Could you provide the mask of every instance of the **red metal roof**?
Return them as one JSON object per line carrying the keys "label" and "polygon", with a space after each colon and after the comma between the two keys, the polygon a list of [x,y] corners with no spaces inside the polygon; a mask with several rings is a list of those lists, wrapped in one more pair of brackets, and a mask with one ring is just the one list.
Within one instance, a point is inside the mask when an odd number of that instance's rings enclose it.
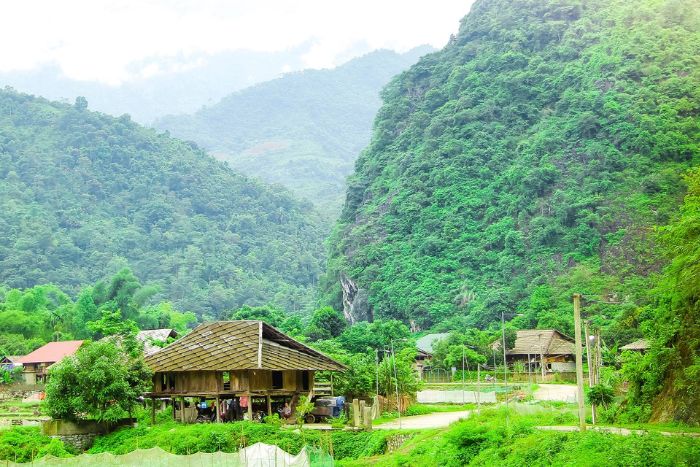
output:
{"label": "red metal roof", "polygon": [[50,342],[20,359],[21,363],[25,364],[30,363],[55,363],[67,356],[72,355],[77,351],[84,341],[80,340],[72,341]]}

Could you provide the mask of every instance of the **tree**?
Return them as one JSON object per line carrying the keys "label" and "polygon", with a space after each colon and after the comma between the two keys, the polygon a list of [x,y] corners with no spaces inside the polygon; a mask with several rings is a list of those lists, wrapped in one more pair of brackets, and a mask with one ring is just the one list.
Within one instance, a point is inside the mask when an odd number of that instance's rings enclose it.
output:
{"label": "tree", "polygon": [[418,375],[414,368],[416,349],[406,348],[399,352],[393,356],[387,356],[379,364],[379,393],[388,397],[395,394],[398,389],[399,395],[415,395],[421,384],[418,378]]}
{"label": "tree", "polygon": [[312,316],[311,321],[305,333],[312,340],[330,339],[339,336],[348,325],[342,313],[328,306],[315,310]]}
{"label": "tree", "polygon": [[137,398],[150,388],[152,374],[145,364],[140,353],[129,353],[115,343],[102,341],[87,344],[80,348],[75,356],[67,357],[50,369],[46,391],[46,409],[49,415],[56,419],[90,419],[113,422],[130,415],[138,404]]}

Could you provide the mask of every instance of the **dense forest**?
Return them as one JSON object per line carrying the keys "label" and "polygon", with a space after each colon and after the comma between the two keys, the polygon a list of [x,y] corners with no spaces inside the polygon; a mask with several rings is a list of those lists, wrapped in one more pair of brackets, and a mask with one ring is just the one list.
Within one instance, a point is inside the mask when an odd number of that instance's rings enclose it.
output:
{"label": "dense forest", "polygon": [[287,74],[275,80],[259,84],[227,96],[215,105],[203,108],[193,115],[167,116],[156,121],[155,126],[169,131],[175,136],[196,142],[218,158],[229,162],[235,170],[270,183],[278,183],[290,189],[297,195],[312,201],[329,217],[336,218],[342,205],[346,177],[351,173],[355,159],[370,140],[373,120],[381,104],[380,91],[392,77],[415,63],[420,56],[431,51],[426,45],[402,54],[387,50],[375,51],[330,70],[310,70]]}
{"label": "dense forest", "polygon": [[[325,289],[330,302],[341,307],[343,285],[346,313],[352,297],[367,297],[369,306],[351,308],[359,315],[415,320],[425,328],[449,321],[484,326],[517,310],[526,314],[526,324],[569,329],[570,293],[617,295],[632,304],[646,288],[647,278],[665,264],[654,248],[654,227],[667,224],[676,213],[684,192],[683,172],[699,161],[700,43],[697,0],[577,1],[477,1],[446,49],[426,57],[387,86],[370,146],[359,159],[349,185],[344,211],[333,237],[333,250]],[[608,318],[626,309],[609,307]]]}
{"label": "dense forest", "polygon": [[40,284],[54,284],[73,297],[82,287],[110,276],[128,265],[143,282],[158,288],[153,298],[170,300],[177,309],[212,318],[245,304],[274,304],[293,312],[309,307],[323,263],[323,226],[309,203],[296,202],[285,190],[269,188],[234,173],[226,164],[216,161],[191,143],[184,143],[133,123],[128,116],[116,118],[87,110],[87,100],[78,97],[74,105],[56,103],[5,89],[0,94],[0,284],[13,288],[28,288]]}

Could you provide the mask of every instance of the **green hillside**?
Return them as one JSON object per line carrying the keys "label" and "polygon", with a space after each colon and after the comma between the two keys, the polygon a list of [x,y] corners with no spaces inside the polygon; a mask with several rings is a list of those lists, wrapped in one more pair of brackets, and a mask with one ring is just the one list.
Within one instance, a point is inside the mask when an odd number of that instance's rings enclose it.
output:
{"label": "green hillside", "polygon": [[51,102],[5,89],[0,95],[0,285],[23,288],[52,282],[73,295],[81,288],[129,266],[142,282],[159,286],[159,298],[172,301],[177,309],[214,317],[245,304],[275,304],[290,310],[298,310],[308,305],[323,261],[322,241],[325,230],[309,203],[296,202],[283,190],[272,190],[235,173],[194,146],[137,125],[127,117],[115,118],[86,110],[86,100],[79,98],[74,106]]}
{"label": "green hillside", "polygon": [[428,47],[420,47],[402,55],[385,49],[371,53],[331,70],[311,70],[288,74],[278,79],[257,85],[230,95],[211,107],[205,107],[193,115],[163,117],[155,123],[156,127],[170,131],[175,136],[196,142],[218,158],[229,162],[235,170],[271,183],[278,183],[289,188],[298,195],[312,201],[326,214],[335,219],[342,205],[346,177],[351,173],[354,161],[370,139],[373,119],[381,104],[379,94],[382,87],[394,76],[415,63],[419,56],[432,50]]}
{"label": "green hillside", "polygon": [[[599,300],[584,304],[595,325],[605,326],[609,345],[643,334],[639,324],[653,279],[667,261],[656,246],[655,226],[664,226],[675,216],[685,190],[683,174],[700,160],[700,3],[696,0],[478,0],[463,20],[458,35],[441,51],[427,56],[385,88],[370,147],[361,155],[349,184],[344,211],[333,236],[328,275],[323,286],[327,302],[342,308],[351,319],[393,318],[415,321],[423,327],[484,326],[519,312],[518,325],[571,330],[571,294],[576,291]],[[599,303],[607,298],[622,305]]]}

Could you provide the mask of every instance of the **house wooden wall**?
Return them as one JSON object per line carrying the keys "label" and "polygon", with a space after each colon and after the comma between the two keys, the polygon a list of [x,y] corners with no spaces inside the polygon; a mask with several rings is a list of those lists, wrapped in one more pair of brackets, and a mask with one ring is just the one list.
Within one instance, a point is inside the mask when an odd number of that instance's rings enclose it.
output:
{"label": "house wooden wall", "polygon": [[[224,385],[224,372],[206,371],[177,372],[167,373],[156,373],[153,378],[154,386],[153,393],[176,394],[237,393],[270,391],[289,392],[304,392],[312,389],[314,382],[314,371],[308,371],[308,385],[305,390],[303,383],[303,375],[305,371],[299,370],[282,370],[282,388],[273,388],[273,381],[272,370],[237,370],[228,372],[230,384]],[[174,382],[174,388],[170,388],[170,382]]]}

